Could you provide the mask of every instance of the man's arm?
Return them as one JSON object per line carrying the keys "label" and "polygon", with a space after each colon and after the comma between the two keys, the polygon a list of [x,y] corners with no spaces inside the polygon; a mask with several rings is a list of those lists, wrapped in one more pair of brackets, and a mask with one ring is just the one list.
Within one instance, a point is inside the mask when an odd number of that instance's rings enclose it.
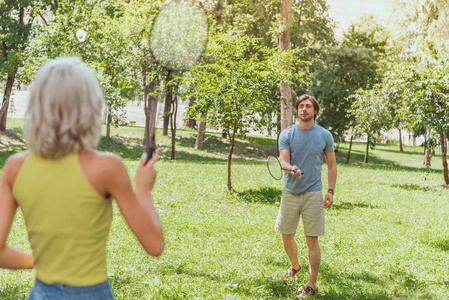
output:
{"label": "man's arm", "polygon": [[[300,171],[298,167],[295,165],[292,166],[290,163],[290,149],[288,148],[284,149],[281,149],[280,152],[280,160],[282,169],[286,172],[296,177],[301,178],[302,176]],[[293,172],[293,170],[296,170],[296,172]]]}
{"label": "man's arm", "polygon": [[[325,156],[328,167],[328,188],[334,190],[335,188],[337,176],[337,165],[334,151],[330,151],[332,152],[325,152]],[[324,205],[324,209],[330,207],[333,203],[333,192],[328,191],[325,197]]]}

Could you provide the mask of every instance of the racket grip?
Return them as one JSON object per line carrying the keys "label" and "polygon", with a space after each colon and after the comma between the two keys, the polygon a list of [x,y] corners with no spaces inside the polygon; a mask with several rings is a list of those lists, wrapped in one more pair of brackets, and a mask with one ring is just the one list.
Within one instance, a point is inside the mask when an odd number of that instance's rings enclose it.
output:
{"label": "racket grip", "polygon": [[[296,173],[298,171],[296,170],[292,170],[292,172]],[[304,175],[304,172],[301,171],[301,175]]]}
{"label": "racket grip", "polygon": [[154,151],[156,148],[153,143],[149,142],[147,146],[147,150],[145,151],[147,155],[147,159],[146,159],[145,163],[146,165],[148,161],[153,157]]}
{"label": "racket grip", "polygon": [[154,137],[152,137],[147,145],[146,150],[147,157],[146,158],[145,165],[153,156],[154,152],[156,148],[155,146]]}
{"label": "racket grip", "polygon": [[153,157],[154,149],[154,148],[147,147],[146,153],[147,155],[146,159],[145,164],[148,163],[149,160]]}

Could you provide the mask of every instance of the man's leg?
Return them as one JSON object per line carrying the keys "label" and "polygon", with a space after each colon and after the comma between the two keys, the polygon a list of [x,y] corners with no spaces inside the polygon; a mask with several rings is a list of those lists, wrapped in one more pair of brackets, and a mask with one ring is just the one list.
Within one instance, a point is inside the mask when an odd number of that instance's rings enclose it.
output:
{"label": "man's leg", "polygon": [[300,266],[298,258],[298,249],[297,244],[295,240],[295,234],[282,234],[282,238],[284,249],[291,263],[292,269],[293,267],[296,271],[297,270],[301,267]]}
{"label": "man's leg", "polygon": [[310,275],[308,285],[314,289],[316,290],[318,288],[317,285],[317,278],[319,270],[321,258],[321,252],[318,240],[318,237],[314,236],[306,236],[306,240],[308,247],[309,251],[308,255],[309,261],[309,269]]}

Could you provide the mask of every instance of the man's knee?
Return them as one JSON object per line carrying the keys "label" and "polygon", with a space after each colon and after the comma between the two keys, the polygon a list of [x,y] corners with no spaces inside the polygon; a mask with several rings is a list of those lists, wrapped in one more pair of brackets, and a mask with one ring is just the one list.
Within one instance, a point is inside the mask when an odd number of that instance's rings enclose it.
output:
{"label": "man's knee", "polygon": [[282,234],[282,239],[284,243],[290,243],[295,241],[295,234]]}
{"label": "man's knee", "polygon": [[319,247],[318,236],[306,236],[306,241],[309,248],[318,247]]}

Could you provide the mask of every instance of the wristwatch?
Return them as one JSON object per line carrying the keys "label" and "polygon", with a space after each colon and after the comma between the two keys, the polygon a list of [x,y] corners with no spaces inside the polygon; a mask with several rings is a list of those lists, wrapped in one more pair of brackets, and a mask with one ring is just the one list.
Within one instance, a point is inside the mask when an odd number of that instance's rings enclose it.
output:
{"label": "wristwatch", "polygon": [[329,188],[327,192],[333,194],[334,194],[334,189]]}

